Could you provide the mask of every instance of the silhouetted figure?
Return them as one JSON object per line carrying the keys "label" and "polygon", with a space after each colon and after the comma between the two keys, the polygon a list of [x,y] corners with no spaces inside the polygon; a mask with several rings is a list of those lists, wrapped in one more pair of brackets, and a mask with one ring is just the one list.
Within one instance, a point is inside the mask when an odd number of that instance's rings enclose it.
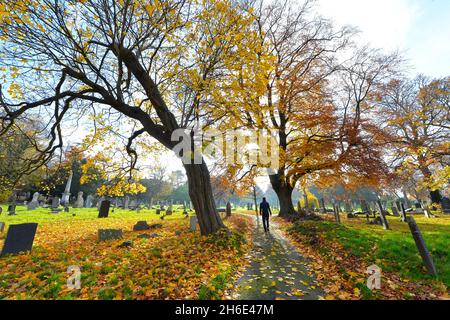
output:
{"label": "silhouetted figure", "polygon": [[265,196],[260,204],[260,215],[262,216],[263,224],[265,232],[268,232],[269,230],[269,216],[273,215],[272,214],[272,213],[269,203],[267,202]]}

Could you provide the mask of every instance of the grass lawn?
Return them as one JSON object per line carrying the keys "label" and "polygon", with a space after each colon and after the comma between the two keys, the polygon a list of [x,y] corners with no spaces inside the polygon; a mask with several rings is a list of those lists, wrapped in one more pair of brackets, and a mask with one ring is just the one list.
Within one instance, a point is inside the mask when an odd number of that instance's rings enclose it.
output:
{"label": "grass lawn", "polygon": [[[51,214],[49,209],[39,209],[28,212],[25,207],[19,206],[16,211],[17,216],[6,216],[6,206],[0,218],[6,225],[29,222],[39,223],[32,252],[0,258],[0,299],[192,299],[202,298],[207,291],[210,297],[221,298],[231,284],[222,280],[222,286],[213,285],[218,278],[235,274],[243,263],[242,256],[250,249],[250,244],[246,240],[251,229],[246,218],[236,216],[226,220],[226,224],[236,232],[207,237],[201,236],[199,232],[189,232],[189,219],[185,218],[180,210],[162,220],[155,214],[155,210],[144,210],[140,212],[117,209],[106,218],[97,219],[97,209],[70,209],[70,213],[61,212],[55,215]],[[97,238],[97,230],[101,228],[121,228],[124,235],[122,240],[114,240],[98,243]],[[79,266],[81,270],[81,290],[69,290],[66,285],[68,276],[67,269],[71,265]],[[133,225],[140,220],[145,220],[149,223],[162,223],[162,228],[138,232],[132,231]],[[118,248],[124,240],[133,240],[133,246],[129,248]],[[157,235],[153,238],[137,238],[144,233]],[[2,246],[7,230],[0,235],[0,247]]]}
{"label": "grass lawn", "polygon": [[[369,264],[378,264],[384,271],[397,272],[403,279],[431,281],[432,277],[427,274],[407,224],[400,221],[398,217],[388,217],[391,230],[385,231],[381,226],[365,224],[365,218],[353,219],[348,219],[341,214],[342,225],[338,226],[334,222],[328,221],[315,222],[309,221],[296,223],[290,230],[291,233],[309,237],[322,237],[329,242],[336,242],[345,249],[348,254],[362,259]],[[443,282],[446,286],[450,287],[450,216],[441,215],[436,218],[429,219],[422,215],[414,215],[439,273],[438,280]],[[327,246],[320,246],[319,251],[325,255],[329,254]]]}

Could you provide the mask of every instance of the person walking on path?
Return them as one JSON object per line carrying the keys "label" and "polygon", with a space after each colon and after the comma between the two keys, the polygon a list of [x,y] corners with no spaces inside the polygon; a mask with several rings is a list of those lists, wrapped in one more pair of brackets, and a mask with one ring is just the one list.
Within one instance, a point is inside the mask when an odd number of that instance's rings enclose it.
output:
{"label": "person walking on path", "polygon": [[267,202],[265,196],[260,204],[260,215],[262,216],[263,224],[265,232],[268,232],[269,230],[269,216],[273,215],[272,214],[272,213],[269,203]]}

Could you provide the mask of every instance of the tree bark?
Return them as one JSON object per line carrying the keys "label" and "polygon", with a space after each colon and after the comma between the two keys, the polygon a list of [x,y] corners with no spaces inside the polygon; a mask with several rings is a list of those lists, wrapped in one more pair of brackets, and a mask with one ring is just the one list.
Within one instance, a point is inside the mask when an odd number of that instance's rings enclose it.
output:
{"label": "tree bark", "polygon": [[297,214],[296,213],[294,206],[292,202],[292,196],[293,188],[285,181],[284,177],[278,174],[269,176],[272,186],[279,200],[280,207],[279,216],[286,217]]}
{"label": "tree bark", "polygon": [[202,164],[184,164],[187,176],[190,197],[199,223],[201,234],[206,235],[213,233],[225,227],[219,215],[218,215],[212,192],[209,171],[204,161]]}

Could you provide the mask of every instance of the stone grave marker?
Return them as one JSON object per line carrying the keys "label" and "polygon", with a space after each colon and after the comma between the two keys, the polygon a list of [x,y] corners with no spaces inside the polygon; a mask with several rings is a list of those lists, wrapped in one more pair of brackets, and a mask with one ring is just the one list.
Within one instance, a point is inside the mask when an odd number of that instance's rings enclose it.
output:
{"label": "stone grave marker", "polygon": [[100,242],[110,240],[121,239],[123,238],[123,234],[122,229],[99,229],[98,232],[98,241]]}
{"label": "stone grave marker", "polygon": [[426,244],[424,240],[421,232],[415,220],[412,216],[406,217],[406,219],[417,248],[422,258],[423,263],[424,263],[428,273],[431,275],[436,276],[437,272],[431,255],[427,248]]}
{"label": "stone grave marker", "polygon": [[0,207],[0,215],[1,215],[3,211],[2,207]]}
{"label": "stone grave marker", "polygon": [[35,210],[39,205],[39,193],[37,192],[36,191],[33,195],[32,201],[29,204],[28,202],[27,209],[30,210]]}
{"label": "stone grave marker", "polygon": [[31,251],[38,224],[36,223],[26,223],[20,224],[10,225],[4,243],[0,256],[3,256],[7,254],[18,254],[16,253]]}
{"label": "stone grave marker", "polygon": [[197,229],[198,220],[196,216],[191,216],[190,219],[190,230],[191,232],[195,232]]}
{"label": "stone grave marker", "polygon": [[138,221],[133,227],[133,231],[142,231],[151,229],[151,228],[147,223],[146,221]]}
{"label": "stone grave marker", "polygon": [[229,217],[232,215],[231,204],[230,202],[227,202],[226,207],[226,216]]}
{"label": "stone grave marker", "polygon": [[95,198],[91,195],[88,195],[85,202],[85,207],[88,208],[92,208],[93,204],[93,199]]}
{"label": "stone grave marker", "polygon": [[4,233],[2,232],[4,232],[5,224],[4,222],[0,222],[0,232]]}
{"label": "stone grave marker", "polygon": [[446,197],[443,197],[442,200],[442,209],[444,214],[450,214],[450,199]]}
{"label": "stone grave marker", "polygon": [[380,216],[383,227],[385,230],[389,230],[390,229],[388,221],[385,215],[385,211],[380,200],[378,200],[377,203],[378,206],[380,211]]}
{"label": "stone grave marker", "polygon": [[124,202],[124,209],[127,210],[129,209],[129,200],[130,200],[129,196],[126,196]]}
{"label": "stone grave marker", "polygon": [[8,214],[9,216],[16,215],[15,210],[16,210],[16,206],[15,204],[11,204],[9,205],[8,206]]}
{"label": "stone grave marker", "polygon": [[101,203],[99,210],[98,218],[107,218],[109,214],[110,206],[111,202],[107,200],[103,200]]}
{"label": "stone grave marker", "polygon": [[81,190],[79,193],[78,191],[77,199],[75,205],[76,208],[83,208],[84,204],[83,193]]}

